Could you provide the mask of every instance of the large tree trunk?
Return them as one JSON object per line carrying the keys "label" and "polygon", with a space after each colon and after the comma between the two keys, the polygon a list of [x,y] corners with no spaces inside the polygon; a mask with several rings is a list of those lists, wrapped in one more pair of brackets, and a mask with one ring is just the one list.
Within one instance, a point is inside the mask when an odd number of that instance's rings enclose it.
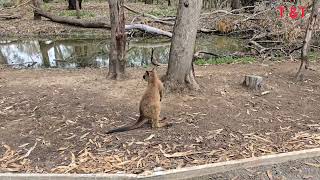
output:
{"label": "large tree trunk", "polygon": [[303,46],[301,52],[301,63],[298,71],[296,77],[297,79],[302,80],[303,78],[303,73],[304,69],[308,69],[309,67],[308,52],[310,48],[310,43],[313,33],[314,28],[317,23],[317,17],[320,16],[320,1],[318,0],[314,0],[313,2],[312,11],[306,31],[305,37],[303,42]]}
{"label": "large tree trunk", "polygon": [[196,38],[197,30],[202,4],[202,0],[179,0],[178,10],[177,14],[177,18],[175,23],[171,47],[170,51],[168,68],[165,79],[165,85],[168,90],[172,90],[188,88],[196,90],[201,89],[196,81],[193,68],[193,59],[195,42]]}
{"label": "large tree trunk", "polygon": [[123,6],[124,0],[109,0],[110,17],[111,31],[111,40],[109,58],[109,70],[108,77],[112,79],[118,79],[122,78],[125,74],[126,58],[126,43],[125,22],[124,10]]}

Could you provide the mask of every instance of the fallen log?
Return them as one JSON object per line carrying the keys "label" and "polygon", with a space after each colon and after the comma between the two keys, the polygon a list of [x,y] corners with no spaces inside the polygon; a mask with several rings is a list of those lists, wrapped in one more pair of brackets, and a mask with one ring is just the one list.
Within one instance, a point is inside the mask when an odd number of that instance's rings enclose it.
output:
{"label": "fallen log", "polygon": [[[36,9],[36,12],[40,15],[49,19],[54,22],[65,24],[82,27],[87,28],[105,28],[109,29],[111,28],[110,24],[107,23],[102,21],[86,20],[77,19],[66,17],[58,16],[48,12],[46,12],[41,9]],[[153,27],[143,24],[133,24],[129,25],[125,25],[125,30],[129,31],[135,29],[146,32],[147,33],[161,35],[166,36],[171,38],[172,37],[172,33]]]}
{"label": "fallen log", "polygon": [[46,12],[41,9],[36,9],[36,12],[40,15],[49,19],[54,22],[76,26],[87,28],[105,28],[110,29],[111,27],[110,25],[105,22],[93,21],[92,20],[88,21],[77,19],[75,19],[67,17],[58,16],[48,12]]}
{"label": "fallen log", "polygon": [[173,33],[169,32],[156,28],[143,24],[132,24],[130,25],[125,25],[125,30],[130,30],[137,29],[148,33],[161,35],[166,36],[171,38]]}
{"label": "fallen log", "polygon": [[248,52],[236,52],[228,54],[217,54],[210,52],[200,51],[196,51],[198,52],[194,53],[194,58],[197,59],[202,59],[219,58],[230,57],[234,58],[238,58],[250,56],[256,55],[256,53]]}
{"label": "fallen log", "polygon": [[8,20],[13,19],[19,19],[23,16],[20,15],[10,14],[0,14],[0,19]]}

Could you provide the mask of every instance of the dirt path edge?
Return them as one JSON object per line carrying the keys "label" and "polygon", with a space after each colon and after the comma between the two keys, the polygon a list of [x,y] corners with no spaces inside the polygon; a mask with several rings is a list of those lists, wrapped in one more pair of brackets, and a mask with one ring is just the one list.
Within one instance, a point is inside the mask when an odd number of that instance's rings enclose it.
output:
{"label": "dirt path edge", "polygon": [[199,177],[203,177],[218,173],[226,172],[228,171],[256,167],[282,163],[295,160],[299,160],[316,157],[320,156],[320,148],[313,149],[277,154],[243,159],[239,160],[235,160],[210,164],[197,166],[171,170],[155,172],[151,175],[145,175],[123,174],[36,174],[20,173],[22,174],[14,173],[0,173],[0,180],[12,180],[10,179],[18,180],[38,179],[45,180],[43,179],[54,180],[60,180],[64,179],[69,180],[77,179],[96,180],[104,179],[105,180],[111,180],[143,179],[157,180],[164,179],[187,179]]}

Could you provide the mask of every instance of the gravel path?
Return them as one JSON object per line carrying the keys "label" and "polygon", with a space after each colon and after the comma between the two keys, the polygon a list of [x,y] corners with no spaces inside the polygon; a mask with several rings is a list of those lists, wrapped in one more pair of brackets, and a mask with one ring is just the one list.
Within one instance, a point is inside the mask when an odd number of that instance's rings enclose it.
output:
{"label": "gravel path", "polygon": [[294,161],[290,161],[285,163],[278,164],[266,166],[262,166],[254,168],[235,170],[204,177],[198,178],[194,178],[191,180],[305,180],[320,180],[320,157],[316,157],[318,158],[313,158]]}

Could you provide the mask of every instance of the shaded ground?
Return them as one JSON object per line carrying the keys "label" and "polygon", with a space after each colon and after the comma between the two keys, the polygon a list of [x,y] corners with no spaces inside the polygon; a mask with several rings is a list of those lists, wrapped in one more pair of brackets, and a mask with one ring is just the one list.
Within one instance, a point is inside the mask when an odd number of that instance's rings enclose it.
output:
{"label": "shaded ground", "polygon": [[[241,64],[195,67],[200,84],[204,87],[202,92],[198,94],[180,95],[166,94],[162,103],[163,107],[162,116],[166,116],[170,122],[175,123],[172,127],[153,130],[146,126],[133,131],[109,135],[103,134],[107,130],[134,122],[138,114],[138,104],[146,85],[142,78],[144,69],[128,69],[131,79],[122,81],[110,81],[105,79],[107,70],[99,69],[59,70],[55,69],[47,70],[22,70],[0,69],[0,143],[0,172],[16,171],[25,172],[73,172],[82,173],[105,172],[113,173],[123,171],[134,173],[147,173],[157,167],[167,169],[183,167],[283,152],[320,147],[319,125],[320,118],[320,86],[319,71],[309,71],[306,77],[306,81],[297,83],[291,78],[298,68],[299,62],[274,63],[267,64]],[[245,74],[254,74],[263,76],[265,81],[265,90],[271,93],[261,96],[257,93],[246,90],[240,85]],[[314,63],[314,67],[319,69],[319,63]],[[164,74],[164,67],[159,73]]]}
{"label": "shaded ground", "polygon": [[292,161],[284,163],[267,166],[264,166],[253,168],[236,170],[223,173],[216,174],[212,176],[208,177],[194,178],[193,180],[197,179],[200,180],[208,179],[215,180],[258,180],[256,179],[263,180],[300,180],[304,179],[309,180],[316,180],[320,179],[320,157],[314,158]]}

